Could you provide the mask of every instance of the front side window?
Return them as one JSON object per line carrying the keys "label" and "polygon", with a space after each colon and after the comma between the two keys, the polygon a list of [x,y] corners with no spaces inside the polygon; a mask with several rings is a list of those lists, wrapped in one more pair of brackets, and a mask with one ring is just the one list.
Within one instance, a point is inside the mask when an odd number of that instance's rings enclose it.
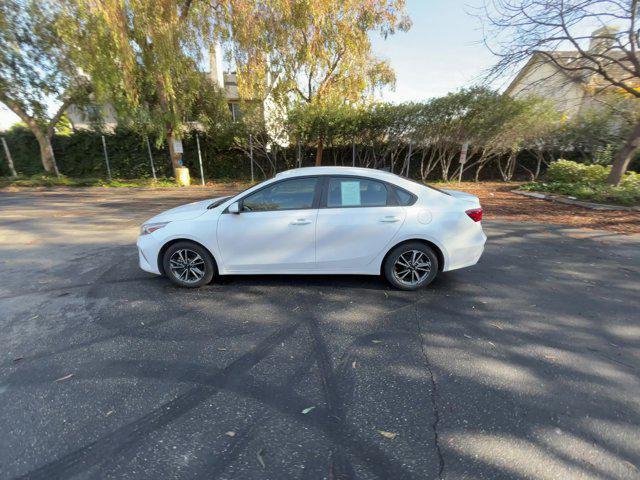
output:
{"label": "front side window", "polygon": [[329,182],[327,194],[327,207],[331,208],[342,207],[365,207],[386,206],[388,203],[388,193],[387,188],[384,183],[371,180],[355,178],[331,178]]}
{"label": "front side window", "polygon": [[261,190],[246,197],[243,201],[243,210],[248,211],[264,211],[283,210],[306,209],[312,208],[316,189],[318,182],[318,178],[300,178],[279,182],[271,186],[266,187]]}

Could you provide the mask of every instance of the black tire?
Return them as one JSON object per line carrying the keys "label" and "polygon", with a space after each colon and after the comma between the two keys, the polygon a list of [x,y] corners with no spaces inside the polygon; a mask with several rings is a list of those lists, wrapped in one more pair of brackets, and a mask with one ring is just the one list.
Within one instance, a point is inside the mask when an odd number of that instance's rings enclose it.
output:
{"label": "black tire", "polygon": [[[388,282],[396,288],[403,290],[416,290],[430,284],[435,278],[439,270],[438,258],[434,251],[428,246],[419,242],[410,242],[399,246],[393,249],[386,257],[383,267],[383,273]],[[405,263],[409,266],[405,270],[401,270]],[[414,258],[414,252],[421,252],[416,254]],[[416,258],[413,262],[410,260]],[[411,280],[407,280],[410,276]]]}
{"label": "black tire", "polygon": [[[180,241],[170,246],[165,252],[162,260],[165,274],[173,283],[181,287],[190,288],[195,288],[210,283],[213,278],[215,271],[214,261],[208,250],[201,246],[193,242],[187,241]],[[185,265],[185,268],[179,267],[177,265]],[[185,257],[187,262],[182,262]],[[181,271],[182,275],[177,274]],[[174,262],[171,263],[173,257]]]}

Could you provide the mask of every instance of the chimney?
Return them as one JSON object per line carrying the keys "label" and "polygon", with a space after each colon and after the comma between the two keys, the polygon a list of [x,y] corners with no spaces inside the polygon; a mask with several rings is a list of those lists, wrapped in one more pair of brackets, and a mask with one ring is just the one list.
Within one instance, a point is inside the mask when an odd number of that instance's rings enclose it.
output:
{"label": "chimney", "polygon": [[220,43],[217,41],[211,49],[210,54],[210,77],[213,83],[220,88],[224,90],[224,75],[222,61],[222,49]]}
{"label": "chimney", "polygon": [[616,34],[618,31],[618,27],[604,26],[592,33],[589,47],[589,51],[594,52],[603,53],[611,49],[615,45]]}

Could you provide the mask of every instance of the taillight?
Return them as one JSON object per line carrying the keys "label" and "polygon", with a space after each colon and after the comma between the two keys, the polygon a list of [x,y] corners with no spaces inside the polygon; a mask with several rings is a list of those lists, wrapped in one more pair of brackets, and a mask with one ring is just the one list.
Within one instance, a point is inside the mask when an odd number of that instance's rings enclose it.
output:
{"label": "taillight", "polygon": [[465,212],[473,221],[478,222],[482,220],[483,212],[482,208],[476,208],[468,210]]}

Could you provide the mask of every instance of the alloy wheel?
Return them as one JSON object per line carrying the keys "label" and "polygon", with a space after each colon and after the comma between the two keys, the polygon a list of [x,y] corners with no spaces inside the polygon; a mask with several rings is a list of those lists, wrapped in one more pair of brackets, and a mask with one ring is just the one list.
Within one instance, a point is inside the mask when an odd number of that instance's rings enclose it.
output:
{"label": "alloy wheel", "polygon": [[205,260],[196,252],[189,249],[179,249],[172,254],[169,260],[169,265],[171,272],[175,278],[186,283],[196,283],[204,278],[205,272]]}
{"label": "alloy wheel", "polygon": [[427,255],[422,251],[418,250],[410,250],[402,253],[396,260],[393,269],[393,274],[396,280],[400,283],[407,286],[415,286],[423,282],[429,275],[431,271],[431,261]]}

